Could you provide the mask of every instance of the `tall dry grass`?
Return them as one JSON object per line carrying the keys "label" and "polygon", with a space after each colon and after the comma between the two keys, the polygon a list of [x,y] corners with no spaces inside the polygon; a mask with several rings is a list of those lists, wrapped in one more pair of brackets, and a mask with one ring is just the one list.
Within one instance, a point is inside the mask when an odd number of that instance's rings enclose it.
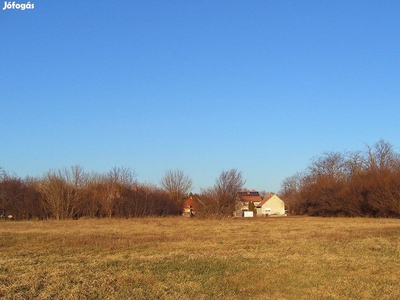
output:
{"label": "tall dry grass", "polygon": [[72,221],[0,222],[0,298],[5,299],[400,299],[400,221],[395,219],[329,218],[264,218],[242,219],[204,220],[173,217],[167,218],[127,219],[91,219]]}

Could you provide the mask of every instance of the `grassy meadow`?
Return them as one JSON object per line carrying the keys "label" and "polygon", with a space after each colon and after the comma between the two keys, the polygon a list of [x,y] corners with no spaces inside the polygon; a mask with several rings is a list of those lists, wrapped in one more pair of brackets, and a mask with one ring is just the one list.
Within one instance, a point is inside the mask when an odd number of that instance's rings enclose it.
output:
{"label": "grassy meadow", "polygon": [[287,217],[283,218],[236,218],[217,220],[204,220],[179,217],[164,218],[122,219],[88,219],[61,221],[0,221],[0,299],[400,299],[400,219],[338,218]]}

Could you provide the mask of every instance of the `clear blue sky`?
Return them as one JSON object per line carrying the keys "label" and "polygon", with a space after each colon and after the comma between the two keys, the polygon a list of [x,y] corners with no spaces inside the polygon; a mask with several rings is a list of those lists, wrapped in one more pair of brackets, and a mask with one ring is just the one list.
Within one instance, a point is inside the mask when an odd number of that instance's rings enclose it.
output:
{"label": "clear blue sky", "polygon": [[253,1],[216,0],[208,1],[132,1],[38,1],[32,10],[2,10],[5,2],[0,3],[0,166],[20,176],[40,176],[48,170],[80,165],[87,171],[106,172],[115,166],[130,167],[138,173],[137,181],[158,184],[167,169],[181,169],[193,178],[195,192],[213,185],[220,171],[235,168],[243,172],[247,188],[278,192],[283,179],[305,169],[313,156],[321,155],[325,151],[361,150],[382,138],[393,144],[398,152],[400,144],[400,1]]}

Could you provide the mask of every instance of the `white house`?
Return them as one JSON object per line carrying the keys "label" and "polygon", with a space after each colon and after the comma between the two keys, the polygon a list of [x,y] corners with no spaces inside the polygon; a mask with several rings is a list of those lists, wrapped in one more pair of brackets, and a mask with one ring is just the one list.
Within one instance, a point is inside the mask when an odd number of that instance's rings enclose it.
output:
{"label": "white house", "polygon": [[283,201],[276,195],[274,195],[270,194],[266,197],[256,206],[257,210],[257,216],[281,215],[285,215],[285,205]]}

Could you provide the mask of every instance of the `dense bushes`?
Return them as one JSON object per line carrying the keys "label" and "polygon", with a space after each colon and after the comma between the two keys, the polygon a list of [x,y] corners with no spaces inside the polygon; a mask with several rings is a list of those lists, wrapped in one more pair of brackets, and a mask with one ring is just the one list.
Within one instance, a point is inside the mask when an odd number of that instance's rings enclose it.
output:
{"label": "dense bushes", "polygon": [[282,189],[280,194],[287,204],[290,211],[296,214],[304,214],[320,216],[359,216],[382,217],[400,217],[400,155],[393,150],[393,146],[385,141],[381,140],[372,147],[367,146],[365,151],[347,153],[329,152],[320,157],[313,159],[307,170],[302,173],[298,173],[284,180],[282,184]]}
{"label": "dense bushes", "polygon": [[[125,168],[113,168],[107,174],[87,173],[79,166],[74,166],[68,169],[50,171],[40,178],[29,178],[23,179],[5,172],[0,173],[0,218],[25,219],[55,219],[59,220],[85,217],[94,218],[108,218],[115,217],[120,218],[177,215],[182,213],[182,204],[188,198],[188,194],[192,187],[192,180],[180,170],[166,172],[160,184],[165,188],[160,188],[155,185],[137,183],[135,172]],[[245,181],[238,170],[233,169],[226,171],[222,171],[214,186],[208,189],[202,190],[201,195],[196,195],[197,205],[196,215],[200,217],[218,217],[231,216],[235,210],[237,192],[243,187]]]}
{"label": "dense bushes", "polygon": [[66,219],[84,217],[130,217],[175,215],[179,213],[181,208],[174,202],[166,191],[155,186],[138,183],[135,179],[135,173],[128,169],[122,168],[114,168],[106,174],[86,174],[81,167],[75,166],[69,169],[47,172],[42,178],[28,178],[24,180],[14,175],[2,172],[0,179],[0,214],[3,219],[11,215],[13,219]]}

